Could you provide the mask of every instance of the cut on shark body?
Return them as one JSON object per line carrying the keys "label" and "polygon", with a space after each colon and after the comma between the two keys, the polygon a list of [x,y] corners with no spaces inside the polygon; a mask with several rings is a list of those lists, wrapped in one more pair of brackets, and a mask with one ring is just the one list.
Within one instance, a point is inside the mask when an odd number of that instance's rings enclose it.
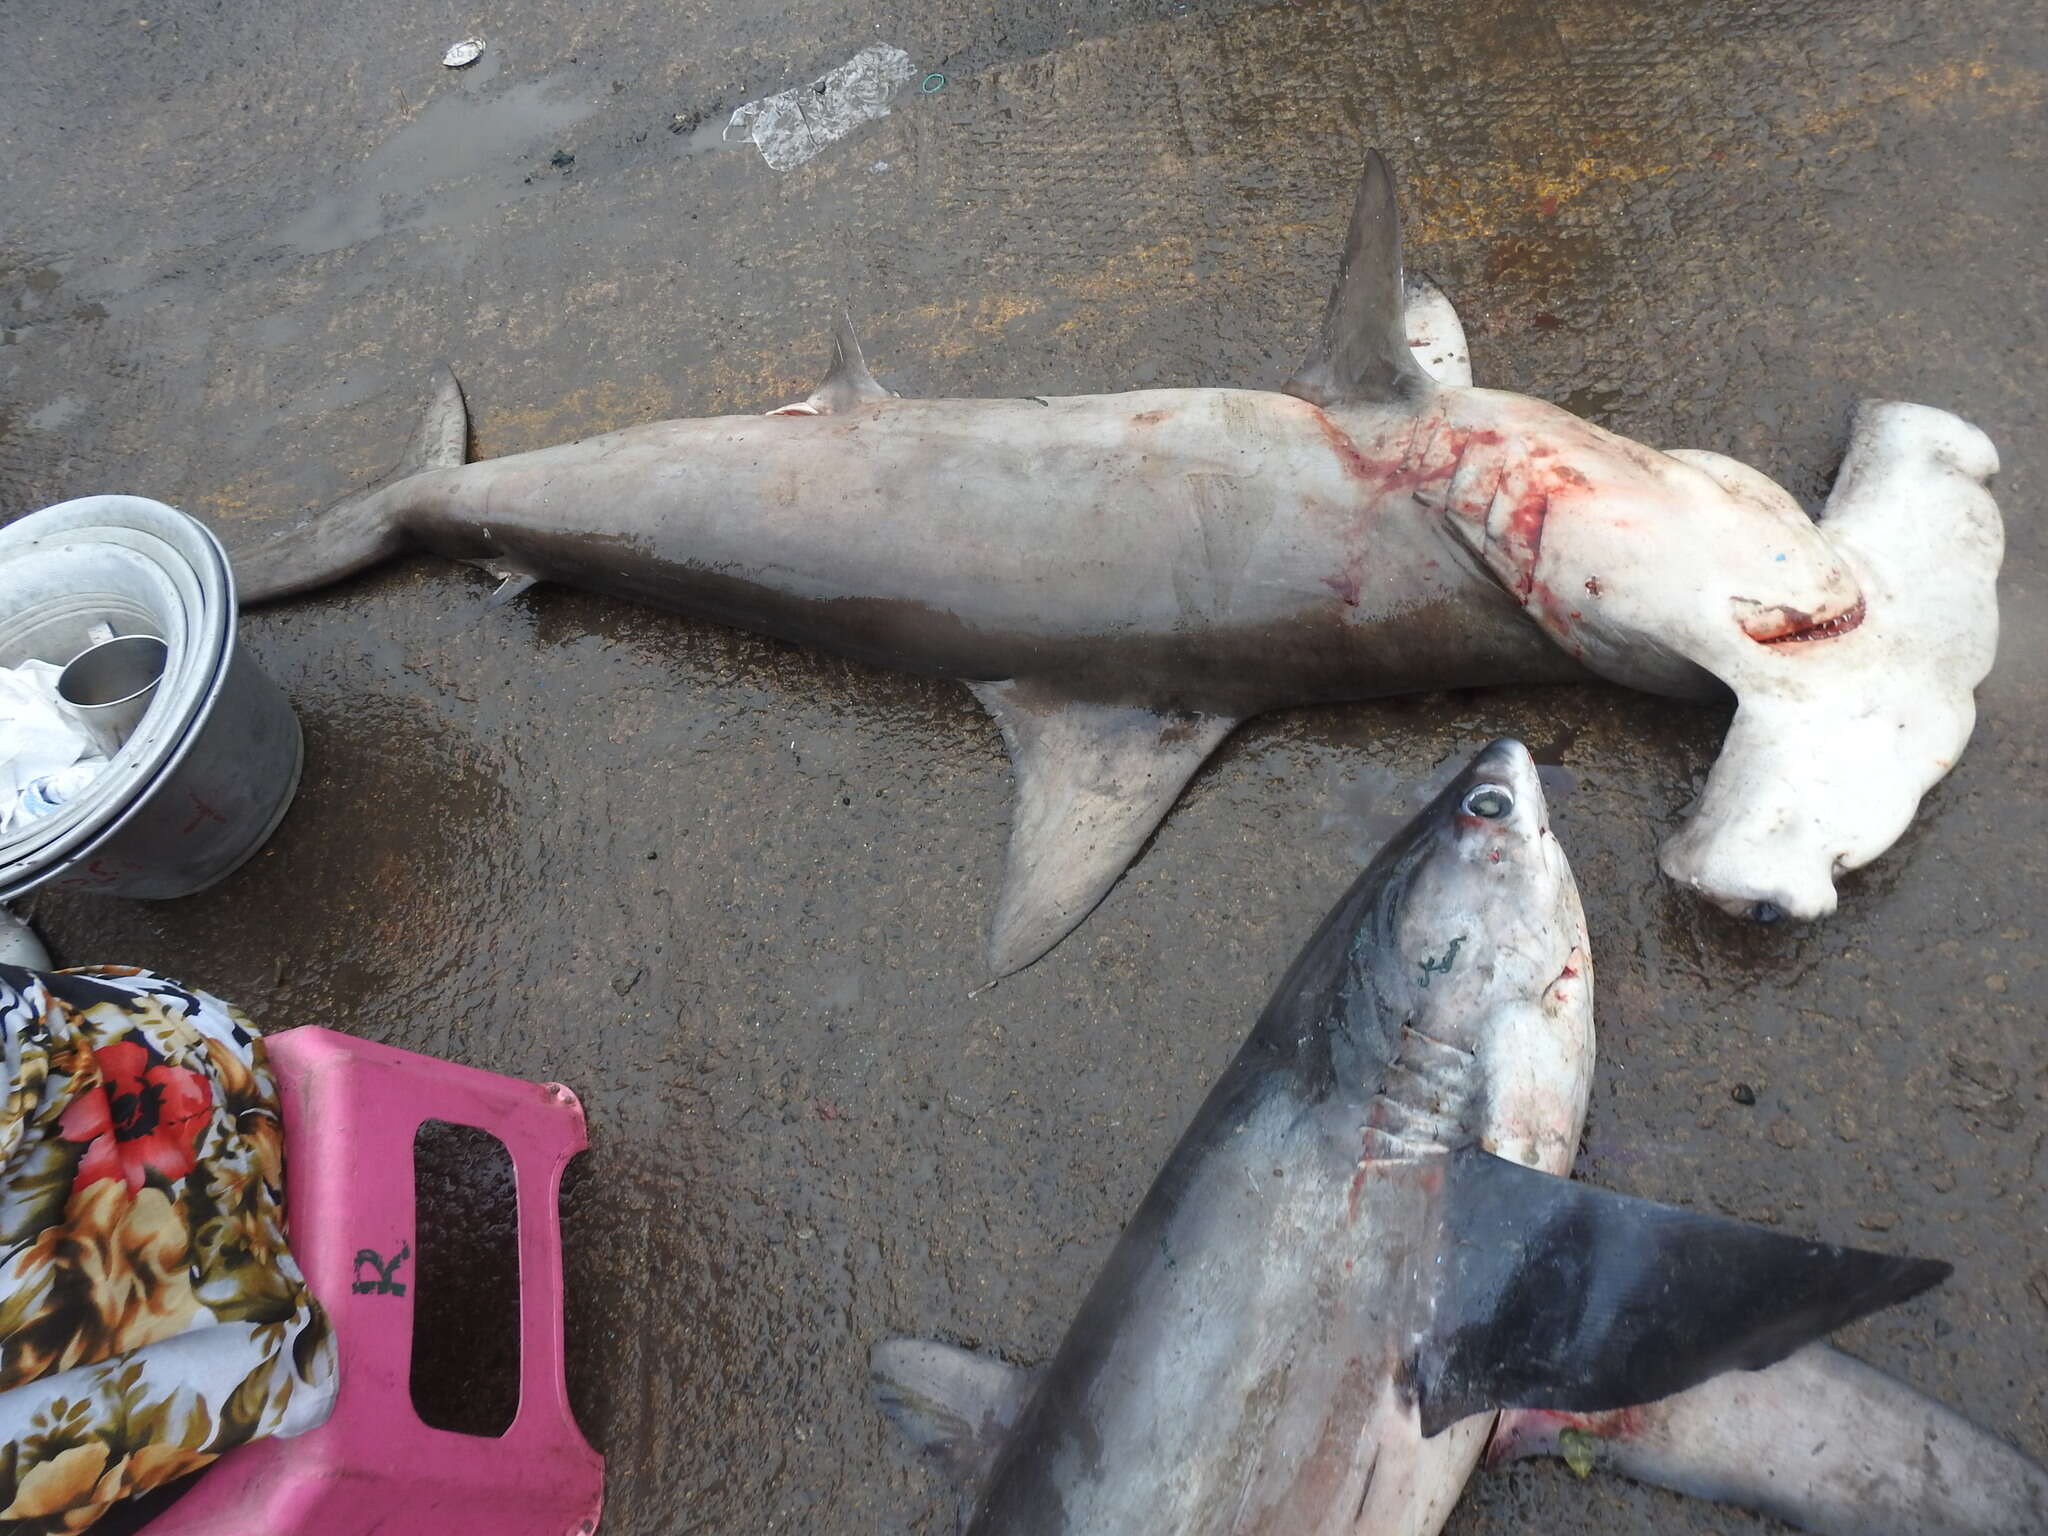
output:
{"label": "cut on shark body", "polygon": [[[1567,1177],[1583,1124],[1592,1063],[1592,972],[1576,889],[1548,822],[1534,763],[1518,742],[1491,745],[1379,854],[1301,952],[1122,1233],[1050,1363],[1029,1372],[929,1341],[888,1339],[871,1356],[882,1406],[965,1487],[964,1527],[974,1536],[1427,1535],[1440,1529],[1505,1412],[1498,1457],[1557,1448],[1561,1424],[1604,1436],[1609,1458],[1636,1475],[1751,1503],[1847,1536],[1859,1512],[1911,1507],[1937,1532],[2038,1529],[2041,1481],[2025,1459],[1867,1367],[1813,1399],[1821,1424],[1892,1413],[1882,1444],[1906,1446],[1917,1423],[1941,1427],[1872,1494],[1857,1497],[1859,1458],[1847,1446],[1772,1492],[1767,1464],[1716,1468],[1707,1434],[1629,1435],[1649,1405],[1711,1421],[1734,1384],[1807,1384],[1811,1346],[1837,1327],[1938,1284],[1948,1265],[1832,1245],[1589,1188]],[[2004,1470],[1988,1496],[1946,1486],[1979,1466]]]}
{"label": "cut on shark body", "polygon": [[1448,687],[1603,678],[1664,694],[1738,698],[1738,720],[1694,816],[1661,856],[1667,874],[1730,911],[1812,918],[1834,909],[1834,877],[1881,854],[1963,748],[1994,648],[2001,523],[1984,485],[1997,461],[1983,434],[1943,412],[1897,404],[1865,404],[1835,493],[1819,525],[1760,472],[1711,452],[1654,452],[1535,399],[1473,388],[1462,330],[1441,292],[1404,276],[1391,176],[1371,154],[1329,303],[1309,356],[1282,392],[1201,388],[1021,400],[897,399],[876,381],[843,318],[826,379],[809,398],[765,415],[667,421],[480,463],[464,463],[465,405],[445,367],[406,459],[379,487],[234,555],[243,601],[264,602],[321,587],[413,546],[479,565],[499,579],[497,602],[551,580],[677,609],[889,666],[964,680],[999,723],[1015,767],[1018,800],[988,956],[999,976],[1036,960],[1101,900],[1211,752],[1241,720],[1270,709]]}

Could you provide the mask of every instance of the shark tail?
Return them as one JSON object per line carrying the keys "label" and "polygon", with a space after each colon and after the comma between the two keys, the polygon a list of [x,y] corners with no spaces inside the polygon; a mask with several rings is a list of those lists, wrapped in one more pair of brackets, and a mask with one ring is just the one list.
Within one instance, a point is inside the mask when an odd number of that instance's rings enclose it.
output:
{"label": "shark tail", "polygon": [[1824,1345],[1812,1345],[1761,1372],[1732,1371],[1648,1406],[1584,1415],[1538,1410],[1504,1412],[1487,1454],[1490,1464],[1542,1454],[1562,1456],[1582,1472],[1597,1464],[1643,1482],[1757,1510],[1822,1536],[2016,1536],[2048,1530],[2048,1474],[2019,1451],[1897,1379]]}
{"label": "shark tail", "polygon": [[370,488],[340,502],[299,525],[231,553],[238,598],[243,605],[258,604],[317,588],[347,577],[398,552],[408,542],[404,516],[413,489],[404,483],[427,471],[458,467],[467,461],[468,416],[461,388],[449,366],[437,364],[428,405],[397,468]]}

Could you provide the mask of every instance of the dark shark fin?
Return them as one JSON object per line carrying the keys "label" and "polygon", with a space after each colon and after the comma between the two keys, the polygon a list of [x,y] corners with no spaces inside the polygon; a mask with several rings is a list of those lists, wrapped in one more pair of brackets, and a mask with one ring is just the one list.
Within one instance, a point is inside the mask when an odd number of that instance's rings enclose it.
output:
{"label": "dark shark fin", "polygon": [[1445,1191],[1441,1287],[1434,1328],[1415,1360],[1416,1387],[1426,1436],[1476,1412],[1500,1408],[1544,1408],[1594,1412],[1653,1402],[1730,1370],[1759,1370],[1861,1316],[1916,1295],[1949,1275],[1945,1263],[1840,1247],[1602,1191],[1466,1148],[1451,1156]]}
{"label": "dark shark fin", "polygon": [[996,977],[1016,971],[1040,957],[1071,930],[1106,894],[1206,758],[1238,722],[1233,718],[1079,702],[1060,698],[1035,685],[1005,681],[968,684],[1002,729],[1016,777],[1016,796],[1004,878],[989,940],[989,962]]}
{"label": "dark shark fin", "polygon": [[1487,1451],[1488,1464],[1537,1455],[1560,1455],[1582,1474],[1595,1466],[1692,1495],[1748,1507],[1822,1536],[2016,1536],[2048,1531],[2048,1472],[2005,1442],[1892,1376],[1823,1345],[1812,1345],[1761,1371],[1728,1373],[1648,1406],[1584,1415],[1542,1410],[1504,1412]]}
{"label": "dark shark fin", "polygon": [[346,577],[396,553],[405,544],[402,498],[394,489],[418,473],[465,464],[469,423],[463,393],[451,369],[443,362],[436,365],[428,403],[397,466],[367,490],[350,497],[294,527],[231,554],[238,601],[245,606],[316,588]]}
{"label": "dark shark fin", "polygon": [[970,1490],[982,1483],[1036,1383],[1037,1374],[989,1357],[932,1341],[894,1337],[877,1345],[871,1355],[871,1375],[878,1404],[910,1441],[937,1462],[959,1487]]}
{"label": "dark shark fin", "polygon": [[1370,150],[1336,279],[1317,339],[1302,365],[1282,389],[1317,406],[1404,401],[1428,390],[1431,381],[1409,348],[1406,327],[1399,213],[1389,169],[1378,150]]}

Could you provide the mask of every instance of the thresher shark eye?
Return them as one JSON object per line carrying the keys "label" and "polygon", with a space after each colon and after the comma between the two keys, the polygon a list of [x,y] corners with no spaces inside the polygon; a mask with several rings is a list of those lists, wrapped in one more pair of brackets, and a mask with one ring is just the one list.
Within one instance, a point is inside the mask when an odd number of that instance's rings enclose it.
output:
{"label": "thresher shark eye", "polygon": [[1505,788],[1490,784],[1483,784],[1471,790],[1462,801],[1461,808],[1466,814],[1490,820],[1500,820],[1509,815],[1514,807],[1513,797]]}

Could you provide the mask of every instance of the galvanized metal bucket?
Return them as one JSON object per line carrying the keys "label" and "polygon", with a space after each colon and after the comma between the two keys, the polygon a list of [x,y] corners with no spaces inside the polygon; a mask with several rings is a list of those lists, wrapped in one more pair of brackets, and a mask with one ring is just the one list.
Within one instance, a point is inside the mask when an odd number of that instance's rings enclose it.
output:
{"label": "galvanized metal bucket", "polygon": [[167,645],[166,666],[147,710],[97,780],[59,809],[0,840],[0,901],[42,886],[157,899],[193,894],[222,880],[262,846],[290,806],[302,768],[302,737],[287,700],[238,644],[233,579],[225,554],[208,529],[179,511],[144,497],[87,497],[45,509],[0,529],[0,667],[37,657],[61,666],[93,643],[97,628],[161,637]]}

